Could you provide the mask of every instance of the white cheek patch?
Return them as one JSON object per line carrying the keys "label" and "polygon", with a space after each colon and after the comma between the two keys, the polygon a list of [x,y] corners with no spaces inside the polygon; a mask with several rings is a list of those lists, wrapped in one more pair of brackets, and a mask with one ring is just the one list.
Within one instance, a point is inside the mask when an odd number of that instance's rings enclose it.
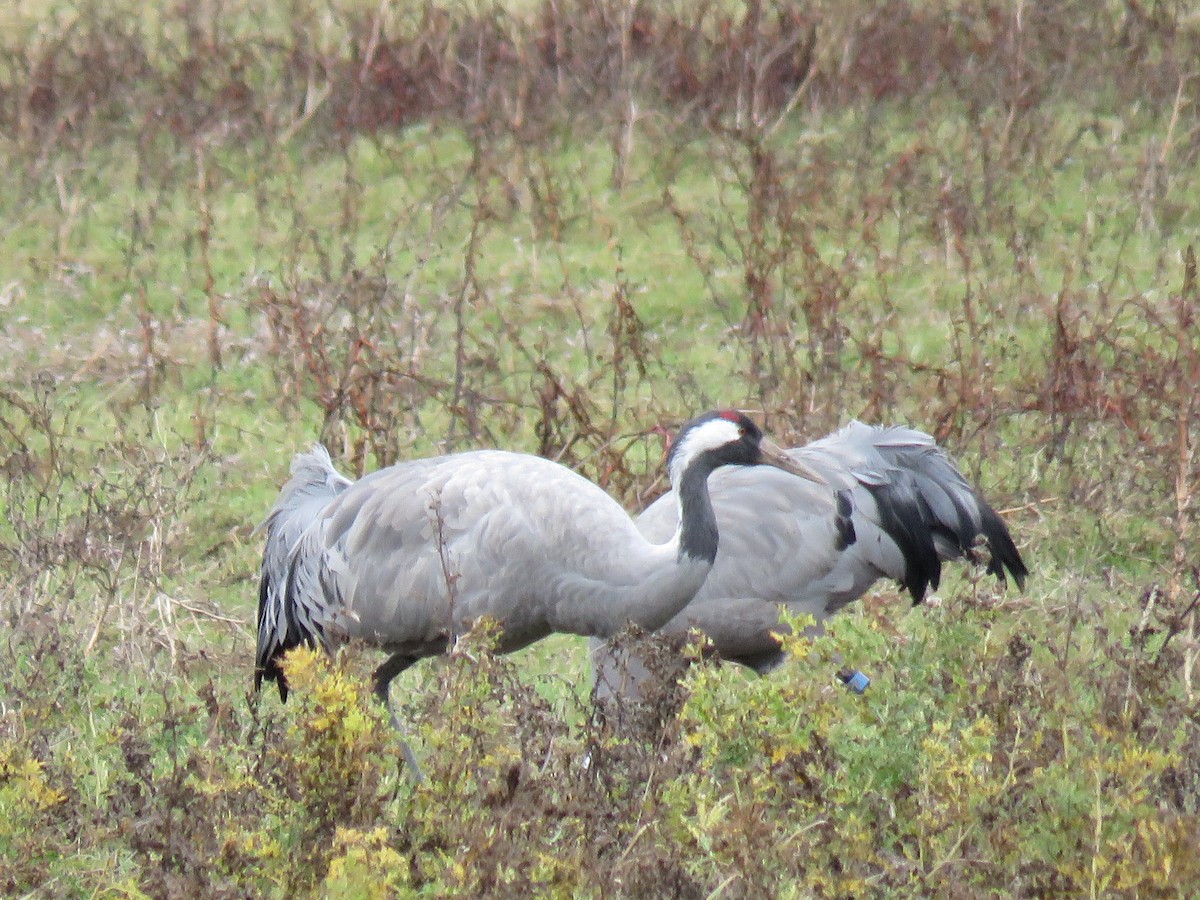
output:
{"label": "white cheek patch", "polygon": [[679,440],[670,462],[669,476],[673,484],[677,483],[683,472],[695,457],[707,451],[738,441],[741,436],[740,427],[735,423],[722,418],[716,418],[707,421],[687,431]]}

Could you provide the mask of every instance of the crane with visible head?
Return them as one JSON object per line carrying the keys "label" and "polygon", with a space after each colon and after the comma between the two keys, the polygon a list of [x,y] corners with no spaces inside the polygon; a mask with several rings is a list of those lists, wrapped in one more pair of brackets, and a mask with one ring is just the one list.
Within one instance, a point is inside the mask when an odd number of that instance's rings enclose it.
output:
{"label": "crane with visible head", "polygon": [[389,686],[393,678],[421,658],[441,654],[482,616],[497,621],[499,651],[514,651],[557,631],[606,639],[630,623],[651,631],[671,620],[700,589],[718,554],[718,526],[706,487],[710,475],[723,467],[766,465],[822,484],[821,476],[774,445],[749,418],[733,410],[702,414],[682,427],[666,462],[680,514],[661,539],[646,539],[623,508],[602,489],[566,467],[537,456],[492,449],[403,462],[351,482],[339,474],[322,446],[295,458],[291,475],[266,521],[266,544],[261,568],[255,684],[275,680],[284,699],[289,688],[278,660],[290,649],[303,644],[333,650],[351,638],[382,647],[390,655],[374,674],[374,690],[390,711]]}
{"label": "crane with visible head", "polygon": [[[954,461],[928,434],[904,427],[876,427],[854,421],[837,432],[787,453],[821,476],[829,486],[819,490],[798,479],[779,478],[770,470],[728,470],[714,474],[709,486],[721,541],[714,567],[695,597],[660,630],[680,636],[693,628],[705,634],[716,657],[747,666],[762,675],[781,664],[785,656],[774,634],[786,631],[779,610],[811,615],[819,624],[864,594],[880,578],[892,578],[905,588],[916,605],[939,584],[943,560],[976,559],[982,543],[990,556],[986,571],[1004,582],[1008,573],[1022,588],[1028,571],[1004,521],[967,481]],[[598,698],[638,696],[649,671],[634,652],[613,653],[602,640],[592,640],[591,651]],[[659,540],[677,525],[679,503],[670,491],[646,509],[636,521],[649,540]]]}

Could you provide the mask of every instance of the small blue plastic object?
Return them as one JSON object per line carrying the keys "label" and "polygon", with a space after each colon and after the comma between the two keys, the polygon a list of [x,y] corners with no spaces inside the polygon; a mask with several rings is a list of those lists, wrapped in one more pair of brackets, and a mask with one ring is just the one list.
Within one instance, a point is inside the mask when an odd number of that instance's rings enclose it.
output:
{"label": "small blue plastic object", "polygon": [[860,671],[856,670],[852,671],[844,669],[838,672],[838,677],[852,690],[857,694],[863,694],[870,683],[870,679]]}

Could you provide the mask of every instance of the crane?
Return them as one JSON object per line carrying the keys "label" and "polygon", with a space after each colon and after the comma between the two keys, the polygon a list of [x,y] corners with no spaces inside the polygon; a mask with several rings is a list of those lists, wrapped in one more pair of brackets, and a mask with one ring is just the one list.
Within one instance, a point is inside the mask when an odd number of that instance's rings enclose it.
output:
{"label": "crane", "polygon": [[[1022,588],[1028,571],[1004,521],[967,481],[954,461],[928,434],[906,427],[881,427],[852,422],[837,432],[787,453],[822,476],[829,486],[819,491],[800,479],[782,480],[769,470],[728,470],[715,474],[708,485],[722,539],[714,567],[697,595],[660,630],[678,636],[696,628],[706,636],[716,656],[766,674],[786,658],[774,633],[786,632],[779,610],[813,616],[818,634],[825,620],[865,593],[880,577],[894,579],[907,590],[916,606],[940,581],[942,561],[964,558],[976,561],[978,544],[985,544],[990,555],[986,571],[1005,583],[1007,573]],[[612,651],[603,640],[593,639],[590,646],[597,699],[638,698],[650,673],[635,651]],[[669,491],[638,516],[637,526],[649,540],[659,540],[676,525],[678,503]],[[841,675],[860,694],[867,680],[858,672]]]}
{"label": "crane", "polygon": [[[290,477],[264,524],[266,538],[260,580],[255,686],[274,680],[284,701],[289,690],[278,660],[288,650],[302,644],[332,651],[351,638],[381,647],[390,655],[373,673],[374,690],[399,728],[388,697],[391,679],[422,658],[441,654],[479,618],[490,617],[498,622],[498,651],[511,652],[557,631],[607,639],[631,622],[651,631],[663,625],[684,607],[703,583],[717,555],[718,530],[707,488],[708,476],[721,467],[765,465],[822,484],[823,477],[766,439],[756,424],[738,411],[715,411],[698,416],[682,427],[667,459],[667,471],[681,511],[661,540],[646,539],[623,508],[601,488],[564,466],[541,457],[497,450],[482,450],[414,460],[378,470],[353,483],[338,473],[323,446],[296,457]],[[405,758],[415,763],[405,743]]]}

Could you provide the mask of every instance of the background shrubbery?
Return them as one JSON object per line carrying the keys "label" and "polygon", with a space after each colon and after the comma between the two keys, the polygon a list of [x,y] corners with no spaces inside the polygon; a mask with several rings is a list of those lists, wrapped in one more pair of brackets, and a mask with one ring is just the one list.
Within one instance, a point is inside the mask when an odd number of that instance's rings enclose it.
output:
{"label": "background shrubbery", "polygon": [[[30,0],[0,14],[0,497],[0,893],[175,896],[468,894],[763,895],[1174,895],[1200,891],[1200,744],[1196,708],[1200,340],[1195,248],[1200,231],[1200,16],[1186,3],[717,2],[287,3],[187,0],[146,13],[141,3]],[[956,573],[923,609],[884,586],[768,679],[701,664],[644,710],[593,711],[580,641],[558,637],[508,659],[492,656],[486,634],[398,679],[394,691],[430,780],[416,789],[399,773],[396,741],[365,691],[373,654],[293,658],[294,703],[250,695],[259,523],[296,452],[321,437],[351,475],[407,457],[492,444],[541,453],[576,467],[636,510],[663,489],[659,427],[719,403],[746,406],[783,442],[811,440],[850,418],[907,422],[935,433],[1003,511],[1036,575],[1023,595]],[[837,655],[867,669],[874,686],[856,698],[832,679]]]}

